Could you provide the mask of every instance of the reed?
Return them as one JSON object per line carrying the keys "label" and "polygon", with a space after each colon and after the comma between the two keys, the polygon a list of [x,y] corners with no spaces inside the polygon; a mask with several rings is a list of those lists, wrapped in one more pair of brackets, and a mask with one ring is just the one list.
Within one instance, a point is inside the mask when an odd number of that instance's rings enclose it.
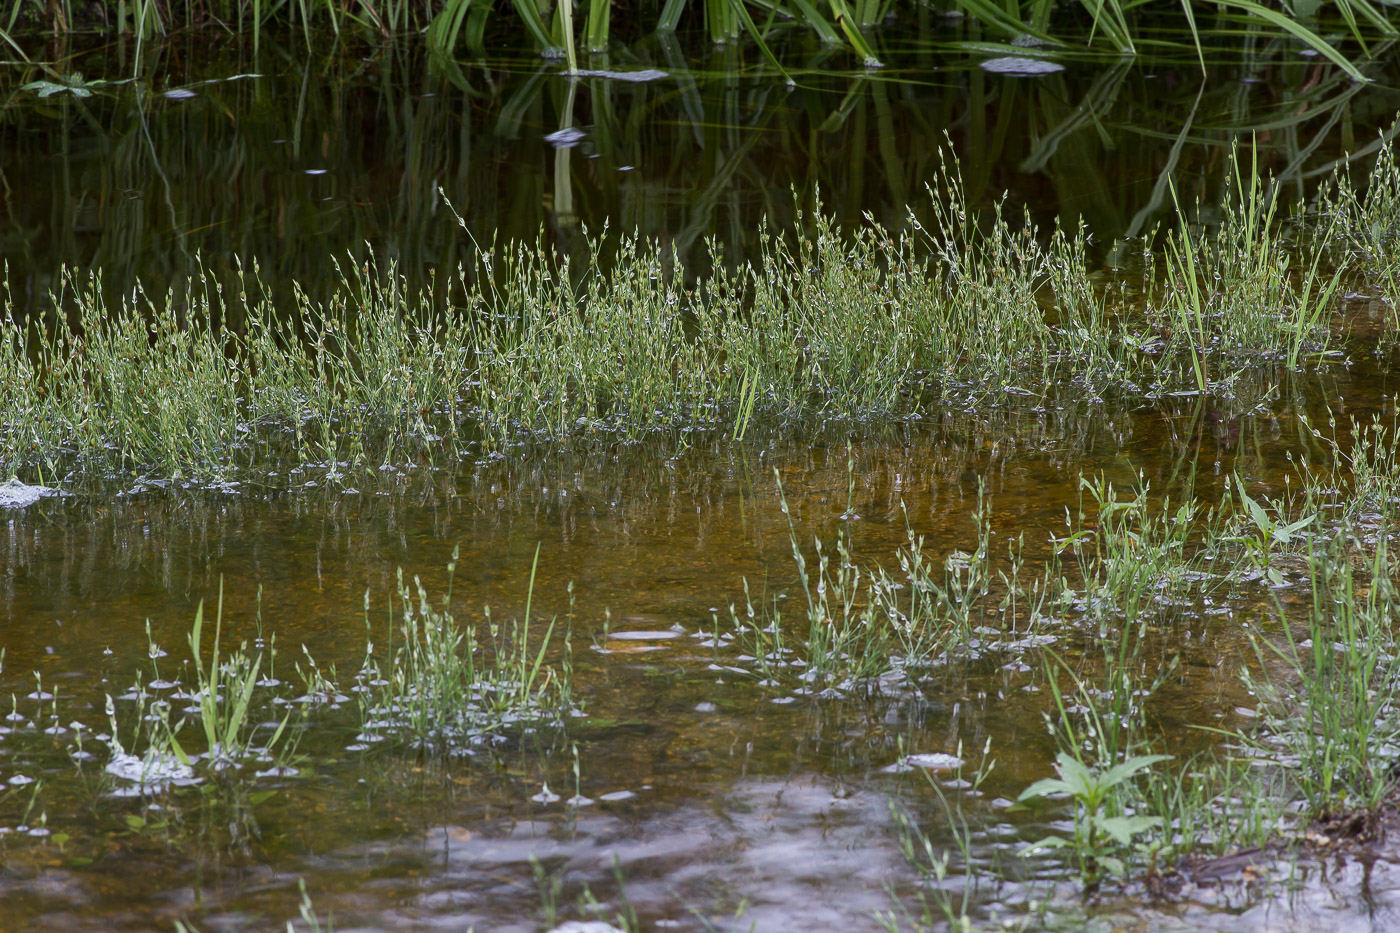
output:
{"label": "reed", "polygon": [[[823,44],[845,48],[864,69],[881,67],[882,26],[893,18],[901,33],[920,20],[917,4],[887,0],[762,0],[669,0],[613,10],[597,0],[571,0],[559,3],[517,0],[502,8],[469,0],[439,0],[419,6],[396,0],[379,4],[366,0],[349,3],[269,3],[262,0],[227,0],[159,4],[151,0],[100,0],[76,12],[67,0],[41,7],[18,0],[7,0],[0,10],[0,37],[23,57],[21,41],[36,32],[58,35],[94,30],[132,31],[139,45],[173,32],[199,28],[227,30],[250,36],[255,48],[272,29],[302,33],[309,50],[315,37],[329,36],[339,40],[353,32],[374,39],[421,35],[436,55],[451,54],[461,42],[474,52],[483,51],[488,33],[509,35],[518,44],[533,44],[545,57],[568,57],[570,74],[579,72],[575,49],[581,45],[587,54],[608,52],[623,36],[641,34],[669,35],[678,29],[703,29],[714,44],[733,43],[745,33],[766,59],[787,76],[769,45],[778,33],[797,32],[815,36]],[[1368,57],[1373,44],[1398,34],[1389,7],[1366,0],[1339,0],[1306,14],[1286,2],[1273,6],[1253,0],[1228,0],[1218,4],[1184,3],[1125,4],[1117,0],[1083,0],[1078,9],[1056,8],[1044,0],[998,3],[987,0],[956,0],[943,8],[959,11],[1008,43],[1027,36],[1054,48],[1122,57],[1154,43],[1164,21],[1187,34],[1204,71],[1204,42],[1213,35],[1243,28],[1298,40],[1356,80],[1366,80],[1358,60]],[[1345,49],[1329,38],[1335,31],[1346,39]],[[1024,55],[1024,49],[1005,43],[1004,48]]]}

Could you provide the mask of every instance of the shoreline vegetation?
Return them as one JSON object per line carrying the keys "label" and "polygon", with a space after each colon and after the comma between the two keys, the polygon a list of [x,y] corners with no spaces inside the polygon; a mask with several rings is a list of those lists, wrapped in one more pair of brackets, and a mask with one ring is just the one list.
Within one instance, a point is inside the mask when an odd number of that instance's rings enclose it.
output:
{"label": "shoreline vegetation", "polygon": [[1390,347],[1400,322],[1390,301],[1399,284],[1400,167],[1385,145],[1362,195],[1339,172],[1300,216],[1289,218],[1247,153],[1237,154],[1223,221],[1209,229],[1187,221],[1143,239],[1139,264],[1106,274],[1090,265],[1084,230],[1035,234],[1029,220],[970,210],[961,200],[959,171],[946,164],[931,195],[935,222],[910,221],[908,233],[893,234],[872,221],[853,232],[837,231],[819,209],[802,218],[795,236],[767,233],[759,259],[690,283],[674,257],[652,243],[604,232],[589,253],[615,255],[610,271],[574,267],[544,245],[479,244],[476,267],[441,270],[421,293],[410,289],[394,268],[344,267],[330,299],[274,308],[252,267],[222,278],[203,271],[161,296],[135,289],[113,307],[98,280],[64,274],[52,302],[67,318],[0,323],[0,474],[42,484],[124,473],[219,483],[270,467],[320,468],[332,480],[350,470],[406,460],[437,463],[489,457],[526,442],[633,441],[660,433],[707,431],[742,439],[752,424],[889,423],[941,408],[1042,402],[1068,390],[1083,398],[1153,399],[1195,393],[1227,404],[1258,372],[1301,371],[1344,358],[1349,324],[1338,310],[1342,293],[1372,295],[1386,308],[1376,347]]}
{"label": "shoreline vegetation", "polygon": [[[828,0],[820,5],[799,0],[703,0],[669,0],[614,10],[609,0],[561,3],[515,0],[508,6],[464,0],[444,0],[417,5],[398,0],[293,5],[242,0],[183,3],[166,0],[104,0],[79,6],[68,0],[41,5],[12,0],[0,6],[0,43],[28,62],[21,40],[38,33],[58,38],[77,33],[132,35],[140,46],[182,30],[208,29],[251,38],[255,50],[265,30],[280,29],[303,34],[309,48],[313,34],[341,40],[353,35],[375,42],[417,35],[436,55],[449,56],[461,47],[479,55],[502,34],[533,46],[544,58],[562,60],[570,74],[580,74],[592,55],[606,55],[618,42],[688,30],[702,33],[717,46],[751,41],[765,63],[787,76],[771,45],[785,32],[815,36],[824,47],[846,51],[864,70],[883,68],[881,26],[896,23],[932,37],[940,20],[951,18],[973,20],[984,35],[971,41],[983,51],[1051,61],[1062,51],[1105,60],[1136,56],[1140,50],[1168,48],[1193,54],[1205,71],[1204,35],[1245,32],[1293,40],[1361,82],[1366,80],[1360,67],[1376,48],[1400,36],[1387,5],[1366,0],[1336,0],[1332,3],[1280,2],[1277,9],[1255,0],[1217,0],[1213,3],[1133,4],[1106,2],[1058,5],[1042,0],[1000,4],[979,0],[939,0],[926,4],[897,3],[892,0]],[[1172,30],[1170,39],[1160,36],[1164,25]]]}

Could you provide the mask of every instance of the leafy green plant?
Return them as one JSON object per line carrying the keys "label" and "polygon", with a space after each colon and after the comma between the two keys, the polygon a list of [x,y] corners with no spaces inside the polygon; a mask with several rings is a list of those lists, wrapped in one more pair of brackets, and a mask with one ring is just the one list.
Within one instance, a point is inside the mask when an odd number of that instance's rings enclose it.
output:
{"label": "leafy green plant", "polygon": [[1314,513],[1287,523],[1282,517],[1283,505],[1273,502],[1273,515],[1245,491],[1245,485],[1236,472],[1234,476],[1233,490],[1243,509],[1243,515],[1252,533],[1227,536],[1221,540],[1242,546],[1249,564],[1261,570],[1272,585],[1283,583],[1283,575],[1271,562],[1272,556],[1277,548],[1293,548],[1306,539],[1305,530],[1319,517]]}
{"label": "leafy green plant", "polygon": [[1158,816],[1129,814],[1114,805],[1115,797],[1142,773],[1172,756],[1158,754],[1133,756],[1107,768],[1092,768],[1068,753],[1060,752],[1055,765],[1058,777],[1039,780],[1024,790],[1017,800],[1024,802],[1048,796],[1068,795],[1074,802],[1075,833],[1072,837],[1048,836],[1023,851],[1023,855],[1046,849],[1068,849],[1076,859],[1081,877],[1087,887],[1096,884],[1105,872],[1120,877],[1126,873],[1126,862],[1122,853],[1133,846],[1136,837],[1159,826],[1162,820]]}
{"label": "leafy green plant", "polygon": [[92,96],[95,90],[115,85],[125,84],[130,80],[85,79],[81,73],[75,72],[65,75],[54,72],[52,76],[53,80],[36,80],[20,86],[20,90],[35,91],[39,98],[47,98],[60,94],[69,94],[78,98],[87,98]]}

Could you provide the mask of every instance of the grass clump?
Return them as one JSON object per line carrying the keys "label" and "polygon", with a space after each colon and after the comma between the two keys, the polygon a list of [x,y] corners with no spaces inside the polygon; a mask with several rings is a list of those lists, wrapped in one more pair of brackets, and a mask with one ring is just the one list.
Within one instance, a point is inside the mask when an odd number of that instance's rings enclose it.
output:
{"label": "grass clump", "polygon": [[[775,683],[795,677],[811,689],[831,696],[896,689],[908,681],[922,678],[951,651],[971,648],[980,635],[995,635],[997,641],[1017,634],[1017,624],[1024,620],[1025,635],[1038,622],[1045,591],[1041,585],[1023,588],[1017,575],[1003,581],[1007,593],[998,606],[987,601],[993,585],[990,554],[991,502],[980,493],[975,514],[976,540],[973,551],[953,551],[941,563],[930,558],[923,539],[912,534],[898,553],[899,573],[856,564],[845,532],[838,533],[832,554],[819,538],[814,541],[812,558],[805,555],[778,479],[801,600],[799,638],[793,639],[777,597],[760,612],[753,604],[747,579],[743,614],[731,603],[728,614],[738,639],[765,678]],[[1019,566],[1015,544],[1011,552],[1013,566]],[[859,519],[848,509],[845,519]]]}
{"label": "grass clump", "polygon": [[[1398,609],[1385,535],[1378,537],[1373,555],[1359,569],[1353,559],[1360,552],[1359,543],[1345,533],[1315,547],[1309,562],[1313,596],[1304,639],[1299,640],[1285,621],[1281,645],[1256,639],[1262,668],[1279,672],[1258,677],[1245,674],[1252,690],[1259,696],[1265,729],[1249,738],[1258,755],[1282,768],[1311,816],[1376,808],[1397,785],[1396,761],[1400,759],[1400,670],[1396,670],[1397,642],[1392,626]],[[1358,585],[1358,569],[1364,572],[1365,585]]]}
{"label": "grass clump", "polygon": [[449,587],[438,608],[431,605],[423,588],[415,579],[416,594],[399,578],[401,612],[396,649],[391,638],[390,660],[385,668],[370,660],[365,668],[371,690],[362,706],[363,732],[438,754],[464,754],[506,730],[535,729],[558,723],[573,709],[572,674],[568,632],[563,633],[564,659],[558,667],[544,664],[558,625],[552,619],[534,644],[531,640],[531,608],[538,548],[523,617],[504,627],[493,620],[488,606],[484,613],[487,638],[479,641],[476,629],[460,627],[451,613],[451,579],[457,555],[449,566]]}
{"label": "grass clump", "polygon": [[1327,326],[1346,264],[1340,262],[1328,276],[1322,268],[1320,251],[1300,264],[1284,241],[1277,192],[1265,184],[1257,166],[1257,150],[1250,149],[1251,162],[1246,172],[1238,148],[1232,154],[1226,199],[1237,201],[1226,213],[1218,229],[1207,236],[1195,232],[1183,213],[1178,228],[1167,235],[1167,279],[1164,292],[1148,314],[1171,333],[1168,358],[1189,362],[1198,392],[1227,388],[1239,368],[1260,358],[1277,360],[1296,370],[1306,354],[1317,356],[1327,352],[1330,340]]}
{"label": "grass clump", "polygon": [[[137,727],[129,750],[121,741],[115,703],[109,694],[106,703],[112,733],[105,737],[112,751],[106,772],[120,781],[133,782],[122,792],[137,795],[160,793],[171,787],[199,783],[212,778],[222,785],[237,786],[244,769],[254,765],[267,774],[293,773],[296,747],[290,712],[268,724],[255,721],[254,714],[268,704],[270,688],[275,682],[261,652],[250,654],[246,642],[234,651],[221,655],[222,623],[222,587],[216,614],[212,651],[207,662],[204,657],[204,603],[197,608],[189,638],[194,677],[187,693],[178,682],[162,680],[157,668],[153,679],[144,684],[139,681],[122,699],[135,701]],[[180,736],[192,719],[203,740],[199,751]],[[165,653],[152,641],[147,650],[153,662]],[[177,698],[191,701],[181,712],[172,705]]]}
{"label": "grass clump", "polygon": [[287,305],[273,305],[255,267],[220,278],[206,271],[160,297],[136,290],[109,307],[98,282],[67,276],[55,302],[73,311],[61,320],[0,323],[0,373],[11,390],[0,398],[0,474],[50,478],[90,471],[222,480],[293,465],[317,467],[335,478],[352,468],[491,455],[532,440],[633,439],[707,429],[741,438],[751,423],[886,422],[994,400],[1045,399],[1066,386],[1154,395],[1190,386],[1227,396],[1242,371],[1283,363],[1294,369],[1327,349],[1329,316],[1343,266],[1326,275],[1317,256],[1302,266],[1292,259],[1257,173],[1235,168],[1242,195],[1219,231],[1205,236],[1187,228],[1173,236],[1168,278],[1147,310],[1111,306],[1092,274],[1084,235],[1056,229],[1039,238],[1030,222],[969,209],[955,164],[939,175],[933,222],[892,232],[872,222],[852,231],[838,231],[818,206],[793,237],[766,232],[758,259],[693,281],[665,250],[634,238],[590,237],[590,252],[617,256],[607,270],[559,259],[544,241],[479,249],[475,266],[442,273],[430,291],[411,291],[393,266],[341,267],[333,296],[315,303],[298,291]]}

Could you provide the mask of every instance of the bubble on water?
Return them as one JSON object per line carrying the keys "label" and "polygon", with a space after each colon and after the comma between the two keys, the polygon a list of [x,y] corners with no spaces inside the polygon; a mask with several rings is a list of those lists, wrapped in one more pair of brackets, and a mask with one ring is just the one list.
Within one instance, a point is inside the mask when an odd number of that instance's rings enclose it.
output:
{"label": "bubble on water", "polygon": [[279,766],[255,772],[255,777],[259,778],[278,777],[291,777],[296,776],[300,773],[298,769],[290,766]]}
{"label": "bubble on water", "polygon": [[956,770],[964,764],[963,760],[955,756],[943,753],[925,753],[909,755],[895,763],[888,766],[882,770],[889,773],[900,773],[923,769],[936,772]]}

